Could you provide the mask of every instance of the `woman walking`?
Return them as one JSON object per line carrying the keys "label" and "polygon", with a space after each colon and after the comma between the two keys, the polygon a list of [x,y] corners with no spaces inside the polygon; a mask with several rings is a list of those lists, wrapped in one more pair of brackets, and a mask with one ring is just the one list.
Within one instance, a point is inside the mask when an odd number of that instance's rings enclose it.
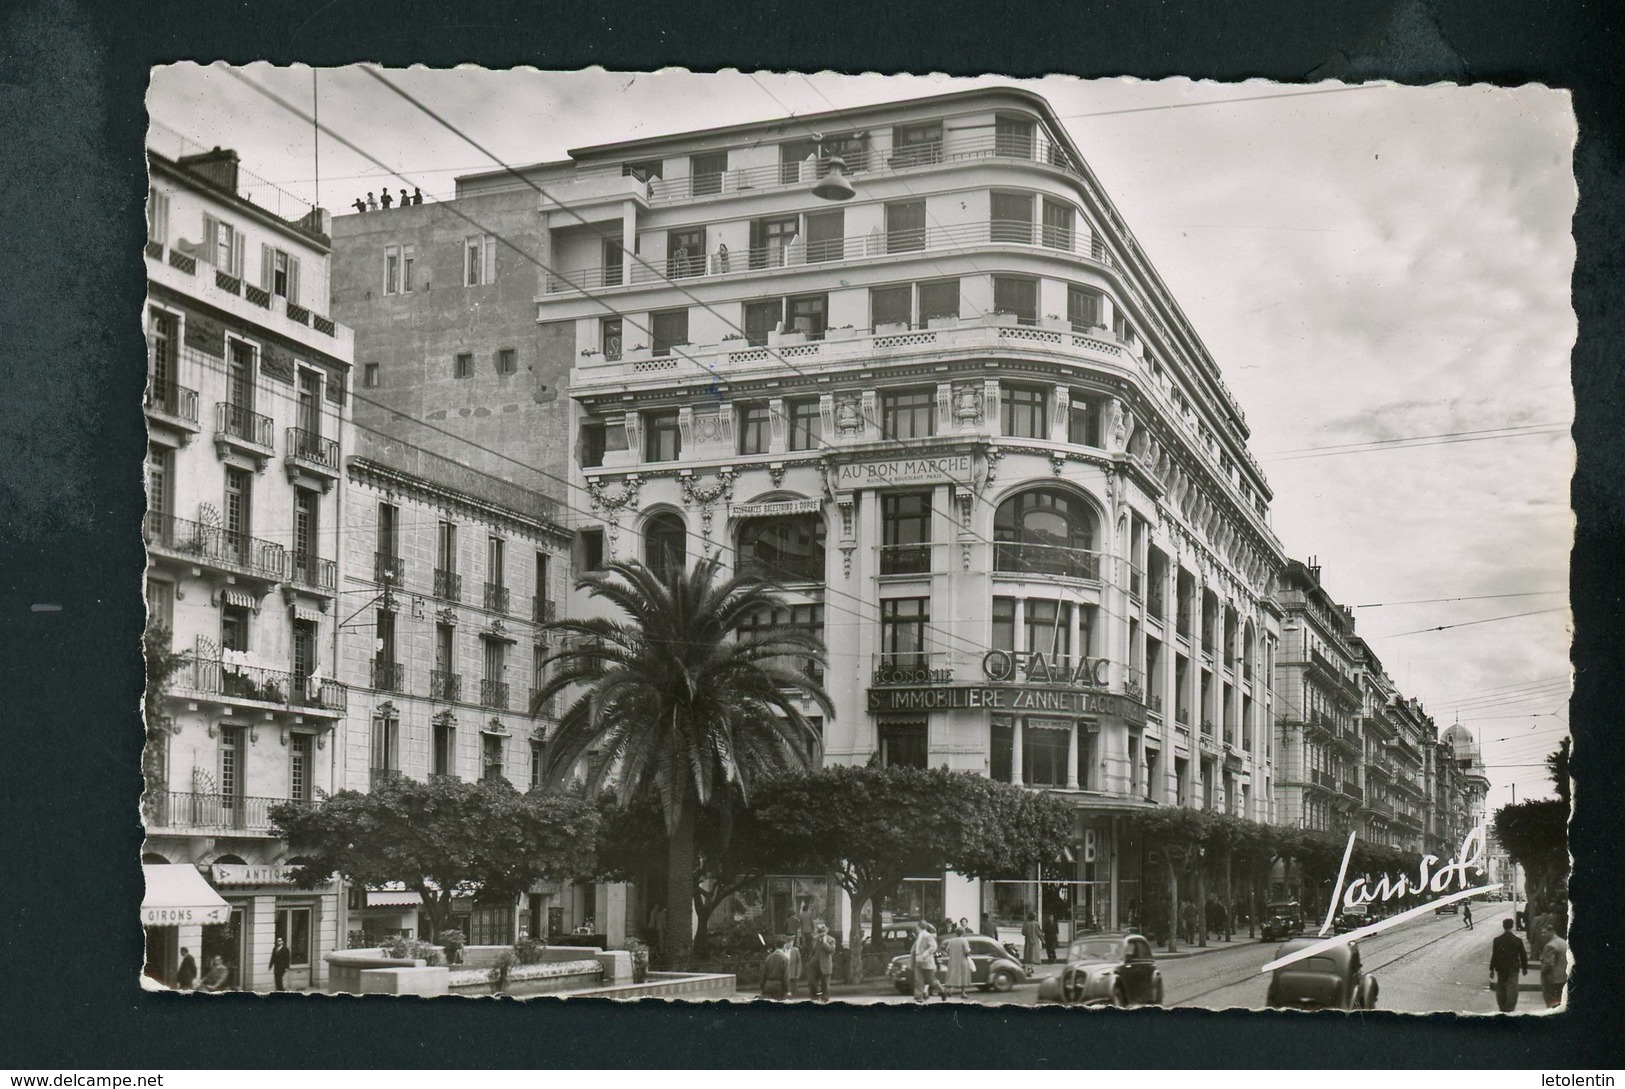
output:
{"label": "woman walking", "polygon": [[965,998],[968,989],[972,983],[972,965],[970,957],[970,945],[966,929],[957,926],[943,945],[947,958],[946,974],[944,979],[942,996],[945,1002],[950,992],[957,991],[958,997]]}

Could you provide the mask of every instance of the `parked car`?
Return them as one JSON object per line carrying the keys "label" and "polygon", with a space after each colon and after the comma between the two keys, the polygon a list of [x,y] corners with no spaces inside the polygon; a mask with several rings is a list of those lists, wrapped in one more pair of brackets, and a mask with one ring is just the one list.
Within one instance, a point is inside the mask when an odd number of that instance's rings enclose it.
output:
{"label": "parked car", "polygon": [[1278,901],[1269,903],[1266,907],[1262,929],[1262,940],[1266,942],[1278,941],[1303,932],[1304,920],[1301,906],[1295,901]]}
{"label": "parked car", "polygon": [[[1030,976],[1030,969],[1024,965],[1018,951],[982,935],[968,935],[973,985],[980,989],[1007,993]],[[888,965],[887,976],[900,993],[911,993],[913,988],[913,953],[905,953],[893,958]],[[948,954],[939,948],[936,959],[939,984],[947,970]]]}
{"label": "parked car", "polygon": [[1125,1006],[1135,1004],[1159,1005],[1163,1002],[1164,986],[1150,943],[1140,934],[1096,935],[1072,941],[1068,949],[1065,965],[1060,972],[1040,981],[1038,1001],[1068,1004]]}
{"label": "parked car", "polygon": [[[1363,972],[1358,941],[1349,941],[1330,947],[1312,956],[1274,970],[1265,999],[1267,1005],[1275,1008],[1368,1010],[1376,1007],[1378,984],[1375,976]],[[1315,944],[1322,939],[1302,936],[1285,942],[1276,951],[1276,959]]]}

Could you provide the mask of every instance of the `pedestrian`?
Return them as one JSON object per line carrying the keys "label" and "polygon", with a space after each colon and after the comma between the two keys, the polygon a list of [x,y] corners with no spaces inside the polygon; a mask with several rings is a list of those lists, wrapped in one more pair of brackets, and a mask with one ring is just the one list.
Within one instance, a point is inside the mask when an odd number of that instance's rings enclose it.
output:
{"label": "pedestrian", "polygon": [[1542,989],[1547,1008],[1555,1008],[1561,1004],[1569,970],[1568,962],[1569,948],[1560,928],[1558,920],[1553,918],[1553,930],[1551,936],[1542,948],[1540,956]]}
{"label": "pedestrian", "polygon": [[948,957],[942,993],[945,1002],[950,992],[957,991],[959,997],[963,999],[972,983],[972,967],[968,929],[963,927],[957,927],[942,945]]}
{"label": "pedestrian", "polygon": [[276,991],[285,991],[284,977],[291,963],[291,952],[283,939],[279,937],[275,939],[273,949],[270,956],[269,967],[273,973]]}
{"label": "pedestrian", "polygon": [[404,208],[410,205],[410,199],[405,189],[403,187],[400,191],[400,195],[399,206]]}
{"label": "pedestrian", "polygon": [[1042,934],[1034,912],[1028,911],[1025,917],[1025,921],[1022,927],[1023,949],[1023,960],[1025,964],[1034,965],[1039,963],[1040,950],[1042,943]]}
{"label": "pedestrian", "polygon": [[212,992],[225,990],[229,980],[229,971],[222,957],[217,955],[211,959],[209,968],[200,985],[199,990]]}
{"label": "pedestrian", "polygon": [[389,210],[393,202],[393,198],[387,188],[382,193],[380,200],[383,210]]}
{"label": "pedestrian", "polygon": [[833,972],[833,959],[837,943],[823,920],[817,920],[815,924],[811,950],[808,960],[808,973],[810,994],[815,1001],[828,1003],[830,982]]}
{"label": "pedestrian", "polygon": [[917,1003],[923,1003],[933,993],[941,993],[936,976],[936,956],[938,944],[935,928],[928,922],[922,920],[912,948],[912,959],[914,998]]}
{"label": "pedestrian", "polygon": [[183,947],[180,950],[180,960],[176,978],[178,987],[183,990],[190,990],[194,987],[198,973],[196,962],[187,948]]}
{"label": "pedestrian", "polygon": [[1512,918],[1503,919],[1503,933],[1493,940],[1490,972],[1497,994],[1498,1007],[1502,1013],[1514,1012],[1518,1002],[1520,975],[1528,971],[1528,956],[1524,943],[1514,931],[1515,923]]}
{"label": "pedestrian", "polygon": [[1474,928],[1471,905],[1471,900],[1463,900],[1463,911],[1464,925],[1466,929],[1471,930]]}
{"label": "pedestrian", "polygon": [[369,191],[367,194],[366,201],[367,211],[373,211],[378,210],[378,204],[373,192]]}
{"label": "pedestrian", "polygon": [[981,929],[981,933],[986,936],[996,941],[999,939],[998,929],[990,912],[984,912],[981,917],[982,922]]}
{"label": "pedestrian", "polygon": [[777,939],[778,943],[765,958],[762,991],[763,997],[776,1000],[794,996],[794,978],[791,955],[794,951],[794,936],[784,935]]}
{"label": "pedestrian", "polygon": [[420,189],[415,187],[413,191],[412,204],[415,206],[422,204],[422,197]]}
{"label": "pedestrian", "polygon": [[365,213],[367,210],[367,206],[363,198],[358,197],[353,203],[353,207],[355,207],[358,213]]}
{"label": "pedestrian", "polygon": [[1058,917],[1054,911],[1046,912],[1043,922],[1043,942],[1046,958],[1046,963],[1054,963],[1056,958],[1056,949],[1058,941]]}

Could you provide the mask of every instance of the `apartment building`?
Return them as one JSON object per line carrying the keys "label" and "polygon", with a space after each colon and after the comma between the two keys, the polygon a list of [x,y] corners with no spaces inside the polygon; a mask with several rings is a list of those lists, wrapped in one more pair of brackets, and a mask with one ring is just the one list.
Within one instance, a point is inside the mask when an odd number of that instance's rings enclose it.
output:
{"label": "apartment building", "polygon": [[[148,623],[166,634],[181,663],[162,683],[163,737],[148,753],[148,789],[142,802],[146,828],[148,972],[172,979],[181,946],[203,966],[221,956],[236,988],[271,989],[267,962],[274,938],[284,938],[293,953],[288,986],[320,986],[326,977],[321,954],[333,948],[339,928],[337,889],[303,890],[292,885],[286,845],[272,836],[269,808],[331,789],[349,692],[334,674],[342,454],[348,438],[352,333],[325,316],[329,246],[324,211],[264,200],[264,184],[250,177],[229,148],[185,154],[165,131],[155,126],[149,149],[146,327],[149,351],[146,545]],[[253,183],[260,200],[241,195]]]}
{"label": "apartment building", "polygon": [[1403,697],[1368,644],[1356,635],[1350,643],[1358,666],[1362,697],[1362,797],[1355,824],[1365,841],[1422,853],[1426,836],[1428,807],[1431,803],[1426,776],[1425,743],[1433,724],[1417,700]]}
{"label": "apartment building", "polygon": [[893,911],[1016,921],[1038,905],[1067,919],[1061,933],[1122,925],[1137,915],[1143,859],[1134,817],[1157,805],[1198,804],[1262,820],[1273,818],[1276,610],[1269,597],[1283,554],[1268,524],[1269,487],[1247,447],[1248,427],[1221,374],[1045,100],[1022,90],[992,89],[576,149],[568,160],[459,184],[523,187],[539,205],[538,349],[544,375],[566,368],[574,417],[568,458],[578,567],[590,570],[611,556],[685,562],[717,549],[731,569],[761,571],[783,587],[788,603],[772,620],[816,631],[831,649],[825,681],[838,712],[823,728],[825,761],[953,767],[1052,792],[1076,806],[1075,846],[1040,870],[987,881],[920,873]]}

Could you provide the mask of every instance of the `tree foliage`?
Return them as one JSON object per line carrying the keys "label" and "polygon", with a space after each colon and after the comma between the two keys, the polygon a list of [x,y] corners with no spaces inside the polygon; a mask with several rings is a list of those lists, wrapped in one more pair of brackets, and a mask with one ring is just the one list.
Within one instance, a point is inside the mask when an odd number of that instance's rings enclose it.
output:
{"label": "tree foliage", "polygon": [[304,860],[293,872],[296,883],[310,888],[338,874],[363,887],[398,882],[420,894],[435,938],[448,925],[453,895],[471,895],[496,901],[521,894],[540,880],[571,880],[591,874],[599,814],[583,795],[538,791],[521,794],[503,780],[467,783],[441,776],[426,782],[395,776],[368,793],[341,790],[312,804],[290,802],[274,806],[270,814],[278,835],[288,842],[290,853]]}
{"label": "tree foliage", "polygon": [[1550,911],[1566,898],[1566,887],[1569,865],[1567,830],[1570,808],[1566,800],[1548,799],[1508,805],[1498,810],[1494,819],[1494,834],[1513,861],[1524,869],[1529,900],[1537,911]]}
{"label": "tree foliage", "polygon": [[694,856],[698,825],[704,811],[732,789],[747,801],[755,780],[766,774],[810,767],[819,738],[802,709],[802,699],[811,700],[832,718],[833,704],[808,673],[807,664],[824,662],[822,642],[807,633],[787,628],[739,632],[747,623],[782,605],[780,599],[754,575],[720,576],[720,560],[713,555],[684,572],[674,566],[658,571],[637,562],[618,562],[578,580],[582,589],[617,609],[622,616],[563,620],[547,626],[564,640],[548,661],[551,678],[536,693],[539,702],[571,689],[579,693],[564,713],[548,755],[549,775],[565,779],[585,760],[589,784],[596,790],[614,778],[621,797],[630,802],[651,798],[658,803],[667,832],[667,921],[671,959],[682,963],[692,937],[687,924],[694,890]]}
{"label": "tree foliage", "polygon": [[162,625],[151,625],[146,628],[143,639],[146,674],[144,697],[144,713],[147,743],[143,753],[143,770],[148,791],[162,791],[167,789],[163,764],[163,740],[171,721],[165,711],[164,692],[170,678],[184,663],[186,654],[173,650],[171,629]]}
{"label": "tree foliage", "polygon": [[865,905],[894,891],[906,877],[952,870],[971,877],[1007,876],[1058,856],[1071,841],[1072,809],[1056,799],[970,773],[891,767],[836,766],[805,775],[774,780],[769,798],[758,803],[758,816],[768,833],[833,876],[851,897],[850,944],[853,978],[861,978],[862,912]]}

